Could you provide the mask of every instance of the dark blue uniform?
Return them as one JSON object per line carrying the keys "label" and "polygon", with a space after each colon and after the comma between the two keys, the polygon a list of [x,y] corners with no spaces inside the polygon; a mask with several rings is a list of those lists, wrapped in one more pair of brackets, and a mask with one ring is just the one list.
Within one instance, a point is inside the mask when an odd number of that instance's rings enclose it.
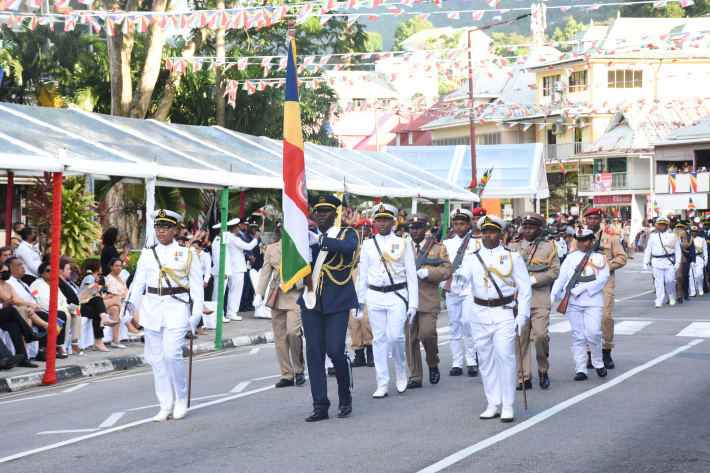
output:
{"label": "dark blue uniform", "polygon": [[358,308],[358,300],[352,274],[354,267],[353,257],[359,246],[359,239],[355,231],[349,227],[339,230],[337,238],[323,237],[320,245],[311,246],[313,266],[321,250],[329,252],[322,266],[320,282],[314,290],[316,295],[316,306],[312,309],[305,308],[302,293],[297,301],[301,307],[301,316],[306,342],[306,357],[314,409],[329,410],[330,402],[327,396],[327,378],[325,368],[325,354],[332,360],[338,385],[338,394],[340,398],[347,398],[352,390],[352,375],[350,361],[346,349],[346,339],[350,309]]}

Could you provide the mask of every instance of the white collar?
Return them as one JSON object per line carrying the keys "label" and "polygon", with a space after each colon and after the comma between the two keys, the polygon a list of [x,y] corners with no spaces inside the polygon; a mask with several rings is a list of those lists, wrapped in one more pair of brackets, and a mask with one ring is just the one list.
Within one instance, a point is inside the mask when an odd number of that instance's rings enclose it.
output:
{"label": "white collar", "polygon": [[334,228],[336,227],[334,225],[329,228],[329,229],[322,233],[318,227],[316,227],[318,233],[316,234],[321,235],[328,235],[330,231]]}

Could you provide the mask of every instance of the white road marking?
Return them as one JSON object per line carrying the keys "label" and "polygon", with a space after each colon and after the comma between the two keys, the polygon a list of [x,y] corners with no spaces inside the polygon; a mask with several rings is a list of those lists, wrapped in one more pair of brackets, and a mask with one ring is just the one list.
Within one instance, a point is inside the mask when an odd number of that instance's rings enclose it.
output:
{"label": "white road marking", "polygon": [[710,338],[710,322],[694,322],[689,325],[675,336],[694,337],[701,337]]}
{"label": "white road marking", "polygon": [[252,381],[244,381],[242,382],[241,382],[233,388],[230,392],[231,393],[239,393],[243,391],[250,383]]}
{"label": "white road marking", "polygon": [[48,394],[44,395],[29,397],[27,398],[17,399],[6,401],[0,402],[0,404],[4,404],[18,402],[29,400],[31,400],[41,398],[57,395],[61,393],[51,393],[53,394]]}
{"label": "white road marking", "polygon": [[449,326],[445,326],[443,327],[437,328],[437,333],[441,334],[442,333],[450,332],[450,328]]}
{"label": "white road marking", "polygon": [[111,414],[102,424],[100,424],[99,428],[103,428],[112,427],[119,419],[125,415],[125,412],[116,412]]}
{"label": "white road marking", "polygon": [[77,390],[81,388],[89,385],[91,383],[81,383],[74,386],[63,391],[61,392],[64,393],[69,393]]}
{"label": "white road marking", "polygon": [[553,324],[549,326],[549,332],[552,333],[563,333],[570,332],[571,330],[571,324],[568,319],[564,321]]}
{"label": "white road marking", "polygon": [[251,356],[251,354],[255,354],[259,352],[260,348],[261,347],[254,347],[256,348],[252,348],[249,353]]}
{"label": "white road marking", "polygon": [[251,381],[258,381],[263,380],[276,378],[281,376],[281,374],[277,374],[279,375],[265,376],[267,377],[255,378],[251,379]]}
{"label": "white road marking", "polygon": [[99,429],[74,429],[72,430],[65,430],[49,431],[39,432],[35,435],[59,434],[77,433],[90,432],[94,432],[98,430]]}
{"label": "white road marking", "polygon": [[614,332],[615,335],[632,335],[644,328],[652,324],[654,321],[624,321],[616,324],[615,323]]}
{"label": "white road marking", "polygon": [[420,473],[431,473],[440,471],[484,449],[523,431],[592,396],[611,388],[635,375],[644,371],[704,341],[696,339],[687,344],[635,368],[597,387],[573,397],[542,412],[529,419],[518,424],[507,430],[461,450],[420,471]]}
{"label": "white road marking", "polygon": [[108,381],[119,380],[131,377],[140,376],[142,376],[152,374],[152,371],[149,371],[145,372],[133,374],[123,376],[111,377],[103,379],[92,381],[94,383],[106,382]]}
{"label": "white road marking", "polygon": [[[128,429],[140,425],[152,422],[152,417],[150,418],[141,420],[104,430],[84,435],[46,446],[30,450],[1,458],[0,463],[4,463],[38,453],[58,448],[100,436],[106,435],[115,432]],[[238,394],[221,399],[190,407],[190,411],[229,401],[254,394],[260,393],[275,388],[274,384],[266,387]]]}
{"label": "white road marking", "polygon": [[623,301],[637,297],[648,294],[655,293],[655,291],[654,290],[650,290],[645,292],[619,299],[615,299],[616,302],[621,301]]}

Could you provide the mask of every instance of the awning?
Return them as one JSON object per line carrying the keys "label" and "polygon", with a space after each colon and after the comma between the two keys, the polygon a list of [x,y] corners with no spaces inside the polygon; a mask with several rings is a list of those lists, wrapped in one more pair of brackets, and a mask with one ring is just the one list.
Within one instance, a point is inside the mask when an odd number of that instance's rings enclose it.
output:
{"label": "awning", "polygon": [[[141,120],[90,113],[77,109],[58,109],[2,103],[0,107],[0,170],[10,170],[20,175],[59,171],[69,174],[85,174],[143,179],[156,177],[169,180],[208,187],[257,188],[282,188],[282,141],[242,134],[216,126],[208,127],[169,124],[152,120]],[[309,189],[331,192],[349,192],[366,196],[417,197],[471,201],[471,193],[419,168],[404,165],[395,158],[381,153],[358,151],[307,144],[305,150],[306,169]]]}

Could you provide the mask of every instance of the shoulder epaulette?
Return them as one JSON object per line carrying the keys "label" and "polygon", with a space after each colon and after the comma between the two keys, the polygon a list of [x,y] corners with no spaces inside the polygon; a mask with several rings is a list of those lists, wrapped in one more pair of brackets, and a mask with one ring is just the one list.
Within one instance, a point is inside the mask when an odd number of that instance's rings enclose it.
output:
{"label": "shoulder epaulette", "polygon": [[506,250],[506,251],[513,252],[513,250],[509,248],[505,247],[502,248]]}
{"label": "shoulder epaulette", "polygon": [[605,229],[604,232],[610,235],[615,236],[615,233],[609,230],[610,229]]}
{"label": "shoulder epaulette", "polygon": [[182,247],[186,247],[187,246],[183,243],[178,243],[178,245]]}
{"label": "shoulder epaulette", "polygon": [[277,239],[269,243],[269,245],[276,243],[277,243],[282,239],[278,238],[280,239]]}
{"label": "shoulder epaulette", "polygon": [[149,245],[148,247],[147,245],[145,249],[152,250],[154,248],[155,248],[156,245]]}

